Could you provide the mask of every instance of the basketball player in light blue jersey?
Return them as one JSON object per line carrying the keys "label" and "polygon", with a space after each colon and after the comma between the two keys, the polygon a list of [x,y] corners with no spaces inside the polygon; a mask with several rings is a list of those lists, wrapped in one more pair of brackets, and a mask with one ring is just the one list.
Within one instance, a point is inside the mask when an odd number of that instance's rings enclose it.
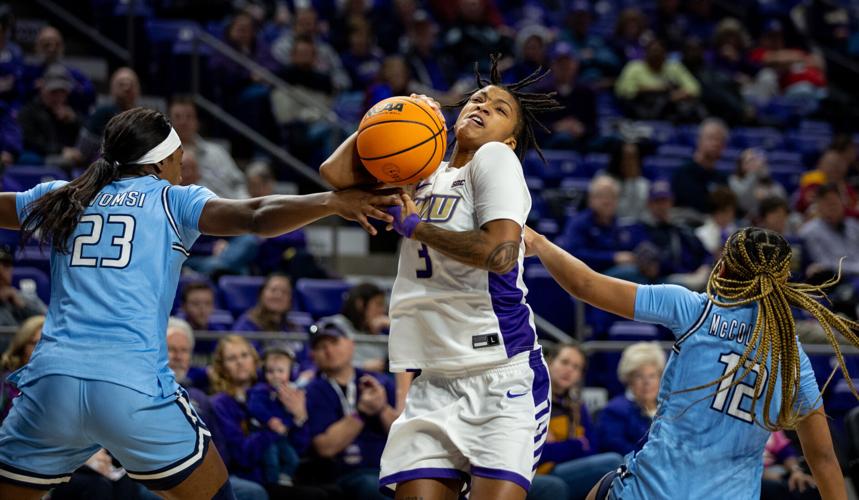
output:
{"label": "basketball player in light blue jersey", "polygon": [[156,111],[137,108],[119,114],[108,123],[103,142],[103,155],[83,175],[69,183],[57,181],[41,184],[23,193],[0,193],[0,227],[22,229],[24,239],[34,235],[51,247],[51,300],[41,340],[27,365],[9,377],[22,390],[0,430],[0,497],[4,499],[37,499],[48,489],[69,480],[71,474],[102,446],[118,459],[131,477],[167,498],[200,499],[233,499],[224,465],[210,439],[210,433],[189,404],[167,364],[165,330],[181,267],[199,234],[227,236],[252,232],[262,236],[281,235],[333,213],[359,222],[373,234],[366,217],[392,220],[376,208],[399,202],[396,196],[383,197],[356,190],[297,196],[273,196],[244,200],[217,199],[210,190],[197,186],[180,187],[181,142],[165,116]]}
{"label": "basketball player in light blue jersey", "polygon": [[664,325],[674,333],[676,340],[662,378],[656,415],[643,446],[626,457],[624,466],[603,478],[590,493],[589,499],[758,499],[760,494],[764,447],[771,430],[796,429],[822,499],[847,499],[845,485],[835,454],[812,368],[797,338],[791,307],[803,308],[821,323],[846,375],[834,329],[856,346],[859,324],[838,317],[813,298],[824,288],[788,282],[792,249],[780,234],[757,228],[743,228],[729,238],[709,280],[706,295],[671,285],[639,285],[601,275],[528,228],[525,237],[529,254],[538,256],[557,282],[575,297],[596,307],[630,319]]}

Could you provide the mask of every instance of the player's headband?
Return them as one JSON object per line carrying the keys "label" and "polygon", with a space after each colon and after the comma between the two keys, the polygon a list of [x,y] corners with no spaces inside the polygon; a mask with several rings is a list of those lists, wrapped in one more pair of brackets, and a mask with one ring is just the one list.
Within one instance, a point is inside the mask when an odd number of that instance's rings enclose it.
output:
{"label": "player's headband", "polygon": [[171,155],[182,145],[181,141],[175,129],[171,127],[171,129],[167,137],[160,143],[136,160],[127,163],[132,164],[142,165],[158,163]]}

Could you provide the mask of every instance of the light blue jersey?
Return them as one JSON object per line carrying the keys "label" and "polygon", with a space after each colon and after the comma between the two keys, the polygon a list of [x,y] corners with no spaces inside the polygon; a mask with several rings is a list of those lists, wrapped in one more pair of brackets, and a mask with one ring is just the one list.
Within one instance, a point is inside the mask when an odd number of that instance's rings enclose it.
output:
{"label": "light blue jersey", "polygon": [[[676,342],[664,371],[659,394],[658,409],[645,444],[626,459],[628,473],[612,483],[611,498],[632,499],[691,498],[700,499],[757,499],[760,495],[760,480],[763,469],[763,451],[770,432],[753,422],[750,411],[756,376],[770,377],[765,367],[758,367],[736,386],[716,394],[717,386],[691,392],[677,392],[714,381],[738,363],[754,329],[757,313],[757,304],[734,308],[722,308],[711,303],[705,294],[694,293],[676,285],[638,286],[635,307],[635,320],[665,325],[675,334]],[[801,372],[798,408],[803,415],[820,406],[819,391],[809,360],[800,347]],[[772,420],[776,419],[780,406],[780,382],[776,387],[770,414]],[[757,421],[763,420],[763,396],[757,406]],[[726,380],[719,387],[727,387],[731,380]]]}
{"label": "light blue jersey", "polygon": [[[69,242],[67,254],[51,253],[51,298],[41,340],[28,363],[9,378],[21,387],[47,375],[66,375],[84,379],[112,382],[152,396],[171,396],[178,388],[173,375],[167,366],[166,325],[173,301],[182,264],[188,256],[188,250],[199,236],[198,221],[204,206],[215,194],[200,186],[175,186],[154,176],[142,176],[115,181],[103,188],[83,214]],[[16,205],[19,220],[23,221],[29,204],[50,191],[65,185],[62,180],[42,184],[17,195]]]}

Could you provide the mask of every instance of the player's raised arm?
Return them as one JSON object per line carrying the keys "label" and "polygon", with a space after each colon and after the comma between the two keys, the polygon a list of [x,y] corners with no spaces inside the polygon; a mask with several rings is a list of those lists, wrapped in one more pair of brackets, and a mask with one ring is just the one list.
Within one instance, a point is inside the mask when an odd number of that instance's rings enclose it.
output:
{"label": "player's raised arm", "polygon": [[526,255],[537,256],[552,276],[565,290],[578,299],[598,308],[629,319],[634,319],[637,284],[603,275],[589,268],[585,263],[566,252],[535,231],[526,226],[525,231]]}
{"label": "player's raised arm", "polygon": [[393,221],[391,217],[378,208],[401,203],[397,195],[378,195],[371,192],[355,189],[335,192],[327,192],[304,195],[275,195],[245,200],[213,199],[208,201],[202,211],[199,221],[199,228],[202,233],[219,236],[225,236],[252,233],[265,237],[277,236],[294,230],[330,215],[339,215],[345,219],[358,222],[371,234],[376,234],[376,230],[369,224],[368,217],[389,222]]}
{"label": "player's raised arm", "polygon": [[357,132],[347,138],[320,166],[320,173],[323,178],[336,189],[344,189],[362,185],[372,185],[378,182],[363,166],[358,158],[356,146]]}
{"label": "player's raised arm", "polygon": [[0,228],[9,229],[20,229],[20,223],[16,209],[16,193],[12,192],[6,192],[4,193],[0,193]]}

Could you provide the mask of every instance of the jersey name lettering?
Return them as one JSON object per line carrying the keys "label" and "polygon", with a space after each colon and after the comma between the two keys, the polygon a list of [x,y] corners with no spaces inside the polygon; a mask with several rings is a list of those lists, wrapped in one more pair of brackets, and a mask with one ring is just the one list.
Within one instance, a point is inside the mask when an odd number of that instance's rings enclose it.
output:
{"label": "jersey name lettering", "polygon": [[748,344],[754,329],[744,322],[739,322],[734,319],[729,321],[724,319],[718,314],[713,314],[708,333],[711,336],[717,337],[724,340],[737,342],[739,344]]}
{"label": "jersey name lettering", "polygon": [[101,207],[120,206],[138,208],[143,207],[145,201],[146,193],[142,193],[138,191],[129,191],[127,192],[121,192],[113,194],[109,193],[101,193],[94,197],[88,206],[93,206],[97,205]]}

